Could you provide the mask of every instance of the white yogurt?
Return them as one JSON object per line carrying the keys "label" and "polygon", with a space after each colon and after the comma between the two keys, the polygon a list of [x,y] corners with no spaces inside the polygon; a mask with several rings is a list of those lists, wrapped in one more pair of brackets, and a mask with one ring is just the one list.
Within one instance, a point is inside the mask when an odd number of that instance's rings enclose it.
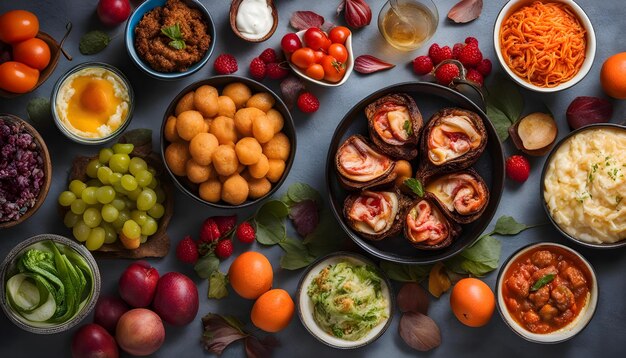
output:
{"label": "white yogurt", "polygon": [[272,10],[270,6],[268,6],[267,0],[243,0],[239,6],[236,17],[236,26],[243,37],[254,40],[262,38],[270,32],[273,24]]}

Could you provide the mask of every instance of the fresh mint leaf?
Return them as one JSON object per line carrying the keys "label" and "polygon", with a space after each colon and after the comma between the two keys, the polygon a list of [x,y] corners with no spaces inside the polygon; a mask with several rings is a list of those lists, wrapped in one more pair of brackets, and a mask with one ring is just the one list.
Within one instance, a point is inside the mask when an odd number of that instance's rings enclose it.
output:
{"label": "fresh mint leaf", "polygon": [[111,41],[111,39],[105,32],[94,30],[96,31],[90,31],[83,35],[80,40],[79,47],[81,54],[86,55],[91,55],[96,54],[104,50]]}
{"label": "fresh mint leaf", "polygon": [[318,204],[322,202],[319,192],[312,187],[305,183],[294,183],[288,188],[287,193],[283,196],[282,201],[289,206],[291,206],[295,203],[307,200],[312,200],[318,203]]}
{"label": "fresh mint leaf", "polygon": [[258,242],[264,245],[275,245],[286,238],[286,228],[284,218],[288,215],[289,209],[283,202],[276,200],[272,200],[265,203],[258,211],[255,217],[256,231],[256,238]]}
{"label": "fresh mint leaf", "polygon": [[288,270],[296,270],[307,266],[313,262],[315,258],[309,254],[308,250],[300,240],[299,240],[288,237],[278,243],[285,253],[281,258],[280,263],[281,267]]}
{"label": "fresh mint leaf", "polygon": [[424,195],[424,189],[422,183],[418,180],[414,178],[409,178],[405,180],[404,181],[404,185],[405,185],[410,189],[419,197],[423,197]]}
{"label": "fresh mint leaf", "polygon": [[381,261],[380,265],[381,269],[385,272],[390,279],[401,282],[416,282],[418,283],[428,278],[431,269],[433,265],[411,265],[388,262],[389,261]]}
{"label": "fresh mint leaf", "polygon": [[498,268],[501,251],[501,244],[499,240],[486,234],[470,247],[464,250],[458,255],[450,259],[443,261],[447,268],[454,272],[462,274],[470,274],[474,276],[482,276]]}
{"label": "fresh mint leaf", "polygon": [[531,227],[517,222],[513,217],[509,216],[501,216],[497,221],[494,229],[492,233],[502,235],[515,235]]}
{"label": "fresh mint leaf", "polygon": [[508,128],[512,125],[506,114],[492,104],[487,103],[486,110],[486,114],[487,116],[494,126],[497,134],[500,140],[500,142],[504,142],[509,136]]}
{"label": "fresh mint leaf", "polygon": [[540,289],[544,286],[551,282],[555,277],[555,275],[553,274],[546,274],[534,283],[530,290],[532,292],[536,291]]}
{"label": "fresh mint leaf", "polygon": [[214,254],[211,254],[200,258],[195,264],[194,269],[199,277],[206,279],[210,277],[213,272],[218,270],[220,261]]}
{"label": "fresh mint leaf", "polygon": [[523,110],[524,103],[523,98],[517,86],[510,80],[504,78],[500,78],[494,82],[493,85],[488,88],[487,104],[496,107],[505,114],[511,124],[515,123],[519,118]]}
{"label": "fresh mint leaf", "polygon": [[37,97],[29,101],[27,105],[27,110],[29,118],[34,124],[42,125],[49,122],[52,117],[51,110],[51,104],[48,98],[41,97]]}
{"label": "fresh mint leaf", "polygon": [[169,44],[169,46],[178,50],[183,50],[186,46],[180,29],[180,25],[181,24],[177,23],[168,27],[164,27],[161,29],[161,33],[166,36],[172,40]]}
{"label": "fresh mint leaf", "polygon": [[208,298],[220,299],[228,296],[228,292],[227,288],[228,280],[225,274],[224,274],[218,270],[216,270],[211,273],[209,279]]}

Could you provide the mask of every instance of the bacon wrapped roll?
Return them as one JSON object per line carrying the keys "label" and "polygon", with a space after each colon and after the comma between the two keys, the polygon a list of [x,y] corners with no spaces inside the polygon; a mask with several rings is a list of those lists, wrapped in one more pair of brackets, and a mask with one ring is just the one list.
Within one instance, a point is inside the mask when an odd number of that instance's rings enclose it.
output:
{"label": "bacon wrapped roll", "polygon": [[402,228],[401,214],[408,202],[407,198],[394,191],[365,191],[351,195],[345,199],[344,206],[344,215],[349,226],[363,237],[369,240],[380,240],[398,233]]}
{"label": "bacon wrapped roll", "polygon": [[389,183],[395,179],[396,175],[393,170],[395,166],[395,162],[390,158],[384,154],[377,152],[363,136],[359,135],[352,135],[340,146],[336,154],[335,166],[339,177],[340,183],[348,189],[353,190],[365,189]]}
{"label": "bacon wrapped roll", "polygon": [[461,229],[459,225],[449,219],[432,199],[426,198],[419,198],[411,203],[407,208],[404,223],[404,235],[414,246],[420,249],[434,250],[449,246],[455,238],[459,236]]}
{"label": "bacon wrapped roll", "polygon": [[384,153],[392,157],[408,160],[415,158],[418,154],[418,149],[419,135],[423,122],[422,117],[412,97],[403,93],[387,95],[368,105],[365,109],[366,118],[367,116],[370,137],[373,143]]}

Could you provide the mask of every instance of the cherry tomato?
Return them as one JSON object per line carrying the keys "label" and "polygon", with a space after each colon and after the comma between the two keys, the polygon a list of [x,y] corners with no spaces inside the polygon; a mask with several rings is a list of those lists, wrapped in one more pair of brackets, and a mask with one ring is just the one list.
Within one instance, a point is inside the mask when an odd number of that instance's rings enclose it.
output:
{"label": "cherry tomato", "polygon": [[313,27],[305,31],[304,37],[304,41],[306,45],[314,50],[322,50],[326,51],[331,43],[330,39],[327,36],[321,29]]}
{"label": "cherry tomato", "polygon": [[345,74],[346,70],[346,65],[336,60],[333,56],[327,55],[322,59],[321,64],[324,70],[325,75],[324,80],[331,82],[338,82],[342,79]]}
{"label": "cherry tomato", "polygon": [[346,61],[348,57],[348,52],[345,46],[341,44],[336,43],[332,43],[334,44],[331,44],[328,50],[328,54],[331,56],[335,57],[339,62],[346,62]]}
{"label": "cherry tomato", "polygon": [[315,63],[315,55],[313,49],[306,47],[298,49],[291,55],[291,62],[301,69],[305,69]]}
{"label": "cherry tomato", "polygon": [[50,63],[50,50],[47,44],[42,40],[38,38],[33,38],[18,43],[13,46],[13,59],[18,62],[20,62],[39,70],[43,70]]}
{"label": "cherry tomato", "polygon": [[0,15],[0,41],[11,44],[33,38],[36,36],[39,30],[39,22],[35,14],[24,10],[13,10]]}
{"label": "cherry tomato", "polygon": [[298,36],[294,33],[289,33],[285,35],[284,35],[281,41],[281,48],[287,53],[292,53],[296,51],[298,49],[302,47],[302,45],[301,41]]}
{"label": "cherry tomato", "polygon": [[495,306],[495,298],[493,293],[489,286],[479,279],[473,278],[465,278],[456,283],[450,295],[450,303],[453,313],[461,323],[471,327],[479,327],[487,324],[492,316]]}
{"label": "cherry tomato", "polygon": [[315,63],[307,68],[305,72],[306,75],[316,80],[320,80],[324,79],[325,74],[324,69],[321,64]]}
{"label": "cherry tomato", "polygon": [[327,55],[322,51],[315,51],[314,53],[315,59],[315,63],[320,63],[323,57]]}
{"label": "cherry tomato", "polygon": [[351,35],[351,31],[346,27],[342,26],[337,26],[333,28],[332,28],[329,33],[329,37],[330,39],[333,43],[344,44],[347,38]]}
{"label": "cherry tomato", "polygon": [[0,88],[7,91],[15,93],[24,93],[28,92],[34,88],[39,78],[39,71],[22,63],[14,61],[8,61],[0,65]]}

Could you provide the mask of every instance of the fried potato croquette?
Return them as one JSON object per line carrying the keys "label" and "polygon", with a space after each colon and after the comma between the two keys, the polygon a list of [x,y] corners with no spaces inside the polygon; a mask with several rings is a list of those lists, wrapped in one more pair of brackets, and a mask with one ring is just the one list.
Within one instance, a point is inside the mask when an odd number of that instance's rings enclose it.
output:
{"label": "fried potato croquette", "polygon": [[177,116],[184,111],[193,110],[195,109],[193,104],[194,92],[192,91],[186,94],[180,99],[176,105],[175,110],[175,115]]}
{"label": "fried potato croquette", "polygon": [[219,107],[218,102],[218,92],[213,86],[203,85],[195,90],[193,100],[193,104],[196,110],[198,110],[203,116],[208,118],[216,116],[218,112]]}
{"label": "fried potato croquette", "polygon": [[249,197],[253,199],[257,199],[267,194],[271,189],[271,183],[265,178],[261,178],[259,179],[254,179],[248,180],[249,193]]}
{"label": "fried potato croquette", "polygon": [[257,108],[265,112],[269,111],[273,107],[275,103],[275,99],[270,93],[266,92],[262,92],[252,95],[247,101],[245,107],[248,108]]}
{"label": "fried potato croquette", "polygon": [[211,134],[215,135],[215,136],[220,144],[237,143],[237,133],[235,127],[235,123],[233,119],[225,116],[218,116],[212,121],[210,131]]}
{"label": "fried potato croquette", "polygon": [[277,110],[272,108],[272,109],[268,110],[266,114],[266,115],[270,121],[273,125],[275,134],[280,132],[283,128],[284,124],[284,118],[281,113]]}
{"label": "fried potato croquette", "polygon": [[199,194],[200,198],[209,202],[215,203],[219,202],[221,198],[222,186],[219,180],[215,179],[209,179],[199,185]]}
{"label": "fried potato croquette", "polygon": [[236,174],[231,176],[223,183],[221,196],[224,201],[228,203],[233,205],[237,205],[241,204],[246,201],[248,196],[249,192],[248,182],[244,178],[238,174]]}
{"label": "fried potato croquette", "polygon": [[233,118],[237,110],[235,104],[231,98],[223,95],[218,97],[218,111],[217,115],[220,116],[224,116],[228,117]]}
{"label": "fried potato croquette", "polygon": [[253,121],[257,118],[265,115],[265,113],[257,108],[243,108],[238,110],[235,114],[234,118],[236,129],[242,136],[247,137],[252,136],[252,125]]}
{"label": "fried potato croquette", "polygon": [[285,163],[283,160],[277,159],[268,159],[269,169],[266,176],[269,181],[273,183],[275,183],[279,181],[280,180],[285,169]]}
{"label": "fried potato croquette", "polygon": [[272,139],[274,135],[274,129],[273,125],[269,120],[265,114],[253,120],[252,127],[252,133],[259,143],[265,143]]}
{"label": "fried potato croquette", "polygon": [[262,145],[263,150],[263,154],[269,159],[280,159],[286,162],[289,157],[290,151],[290,142],[287,136],[283,133],[278,133],[271,139],[266,143]]}
{"label": "fried potato croquette", "polygon": [[209,179],[211,172],[211,168],[207,165],[201,165],[194,161],[193,159],[189,159],[186,164],[186,176],[191,182],[199,184]]}
{"label": "fried potato croquette", "polygon": [[244,84],[240,82],[236,82],[228,85],[223,88],[222,94],[231,98],[235,104],[237,109],[244,107],[247,101],[252,95],[250,88]]}
{"label": "fried potato croquette", "polygon": [[200,112],[193,110],[185,111],[179,114],[176,121],[176,127],[178,135],[185,141],[189,141],[195,136],[199,133],[204,132],[206,128],[204,120]]}
{"label": "fried potato croquette", "polygon": [[181,139],[178,134],[176,127],[176,123],[177,119],[175,116],[169,116],[166,121],[166,123],[164,129],[164,136],[167,141],[172,142],[180,141]]}
{"label": "fried potato croquette", "polygon": [[207,165],[211,164],[213,152],[216,150],[219,145],[217,138],[211,133],[199,133],[190,141],[189,146],[189,151],[194,161],[201,165]]}
{"label": "fried potato croquette", "polygon": [[266,176],[269,170],[269,164],[268,159],[265,155],[261,154],[257,163],[250,165],[248,168],[249,175],[253,178],[258,179],[262,178]]}
{"label": "fried potato croquette", "polygon": [[213,152],[212,159],[212,163],[218,175],[228,176],[236,172],[238,168],[239,164],[236,154],[235,150],[231,146],[225,145],[221,145]]}
{"label": "fried potato croquette", "polygon": [[175,175],[180,176],[185,176],[186,172],[186,163],[190,156],[188,149],[188,145],[183,142],[175,142],[170,144],[169,144],[165,151],[165,159],[166,163],[170,169]]}
{"label": "fried potato croquette", "polygon": [[247,165],[251,165],[257,163],[259,159],[262,154],[262,150],[261,146],[255,138],[251,137],[245,137],[237,142],[235,148],[238,159],[241,164]]}

